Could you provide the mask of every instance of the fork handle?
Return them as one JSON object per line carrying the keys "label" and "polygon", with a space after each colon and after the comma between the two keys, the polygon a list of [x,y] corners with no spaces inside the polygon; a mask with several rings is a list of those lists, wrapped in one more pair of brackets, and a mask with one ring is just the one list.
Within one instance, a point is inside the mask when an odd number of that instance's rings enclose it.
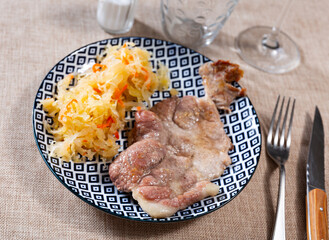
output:
{"label": "fork handle", "polygon": [[329,239],[328,232],[327,208],[327,196],[325,192],[323,190],[319,189],[313,189],[308,193],[307,206],[308,208],[309,206],[309,214],[308,216],[308,211],[306,211],[307,215],[307,234],[308,240],[321,239],[325,240]]}
{"label": "fork handle", "polygon": [[280,172],[279,191],[277,204],[277,208],[276,217],[274,229],[272,237],[272,240],[281,240],[285,239],[285,169],[284,165],[281,164],[280,168]]}

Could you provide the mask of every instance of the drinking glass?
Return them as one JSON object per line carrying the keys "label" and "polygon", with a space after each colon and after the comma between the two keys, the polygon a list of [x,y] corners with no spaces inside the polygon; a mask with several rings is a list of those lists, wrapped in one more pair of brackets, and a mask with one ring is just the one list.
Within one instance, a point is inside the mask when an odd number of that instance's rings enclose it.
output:
{"label": "drinking glass", "polygon": [[273,27],[259,26],[255,26],[245,30],[239,34],[235,41],[236,49],[243,60],[254,67],[263,71],[271,73],[284,73],[292,70],[298,66],[300,62],[300,53],[298,48],[294,41],[286,34],[281,31],[280,29],[283,20],[291,6],[293,1],[291,0],[287,0],[283,9],[276,23]]}
{"label": "drinking glass", "polygon": [[113,34],[119,34],[128,32],[131,28],[134,22],[134,16],[137,0],[99,0],[97,10],[97,20],[102,29],[108,33]]}
{"label": "drinking glass", "polygon": [[238,0],[161,0],[162,25],[165,33],[172,41],[186,45],[190,47],[197,48],[201,46],[208,45],[212,42],[222,28],[234,9],[238,2]]}

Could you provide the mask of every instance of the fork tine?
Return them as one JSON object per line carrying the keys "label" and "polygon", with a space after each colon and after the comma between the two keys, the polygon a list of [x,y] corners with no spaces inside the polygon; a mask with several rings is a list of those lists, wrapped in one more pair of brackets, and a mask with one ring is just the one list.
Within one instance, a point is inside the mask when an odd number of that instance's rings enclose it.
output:
{"label": "fork tine", "polygon": [[283,98],[279,114],[277,123],[276,128],[276,133],[275,133],[273,145],[276,146],[278,145],[279,133],[281,121],[281,117],[284,103],[285,99],[285,97],[283,97]]}
{"label": "fork tine", "polygon": [[295,104],[295,100],[297,99],[294,99],[292,107],[290,119],[287,138],[286,144],[286,148],[288,149],[290,148],[291,138],[291,132],[293,119]]}
{"label": "fork tine", "polygon": [[280,98],[280,94],[277,99],[277,100],[272,116],[272,118],[268,134],[267,141],[268,143],[272,143],[272,136],[273,128],[275,120],[276,113],[278,105]]}
{"label": "fork tine", "polygon": [[281,135],[280,140],[280,147],[283,147],[284,146],[285,138],[285,129],[287,117],[290,103],[290,98],[289,96],[288,102],[287,104],[285,113],[283,122]]}

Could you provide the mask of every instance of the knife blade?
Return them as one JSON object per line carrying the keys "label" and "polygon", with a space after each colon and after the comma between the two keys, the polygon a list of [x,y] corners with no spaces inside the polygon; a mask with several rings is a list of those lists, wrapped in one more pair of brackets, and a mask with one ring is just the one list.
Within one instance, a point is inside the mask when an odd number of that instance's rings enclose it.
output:
{"label": "knife blade", "polygon": [[306,171],[307,185],[306,205],[307,209],[307,237],[309,240],[320,239],[328,239],[328,231],[327,208],[327,196],[325,190],[324,155],[324,133],[322,119],[318,107],[316,107],[315,111],[308,156]]}

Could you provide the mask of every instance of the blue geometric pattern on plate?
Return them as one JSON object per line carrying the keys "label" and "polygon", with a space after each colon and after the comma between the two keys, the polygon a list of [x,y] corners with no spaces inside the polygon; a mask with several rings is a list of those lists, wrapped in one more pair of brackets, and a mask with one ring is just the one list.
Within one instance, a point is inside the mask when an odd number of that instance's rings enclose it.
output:
{"label": "blue geometric pattern on plate", "polygon": [[[39,88],[35,99],[33,111],[33,128],[36,142],[39,150],[46,164],[60,182],[76,195],[93,206],[113,215],[134,220],[162,222],[170,222],[191,219],[211,212],[220,208],[225,205],[240,193],[247,184],[254,173],[259,160],[261,149],[261,135],[259,121],[255,110],[248,97],[237,98],[230,106],[232,111],[229,115],[221,112],[221,119],[224,124],[224,129],[234,145],[234,149],[229,152],[232,162],[220,178],[212,181],[221,187],[216,197],[208,197],[167,218],[156,219],[152,218],[142,210],[136,201],[132,199],[131,195],[117,190],[110,180],[108,173],[108,163],[101,162],[97,159],[89,160],[85,163],[62,162],[57,158],[48,157],[48,146],[53,140],[53,136],[46,131],[44,121],[52,122],[51,118],[46,116],[39,104],[42,99],[54,96],[57,90],[56,85],[67,74],[79,71],[84,65],[96,61],[96,56],[102,52],[108,43],[112,45],[122,44],[127,41],[132,41],[137,45],[144,48],[153,53],[151,61],[154,66],[155,61],[160,61],[167,65],[170,71],[171,87],[179,90],[179,96],[192,95],[199,97],[203,97],[205,93],[201,78],[198,74],[199,66],[209,61],[209,59],[186,47],[165,41],[156,39],[133,37],[126,37],[103,40],[87,45],[71,53],[54,66],[45,77]],[[163,92],[155,92],[151,98],[151,105],[171,96],[168,90]],[[120,139],[116,142],[121,145],[119,152],[127,147],[127,130],[120,131]],[[128,124],[129,128],[134,117],[133,113],[127,113],[126,117],[131,120]],[[236,82],[235,86],[240,87]]]}

